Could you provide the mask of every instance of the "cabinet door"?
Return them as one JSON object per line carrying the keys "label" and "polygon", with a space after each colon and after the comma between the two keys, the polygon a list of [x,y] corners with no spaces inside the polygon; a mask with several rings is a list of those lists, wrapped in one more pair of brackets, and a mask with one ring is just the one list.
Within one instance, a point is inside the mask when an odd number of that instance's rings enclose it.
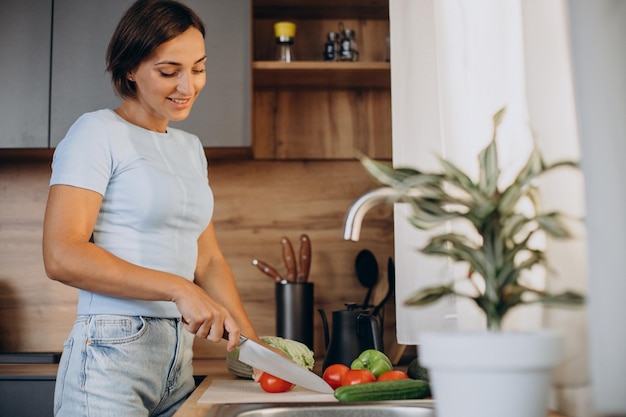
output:
{"label": "cabinet door", "polygon": [[105,55],[109,40],[119,20],[126,9],[132,4],[132,0],[87,1],[81,0],[55,0],[53,30],[50,123],[50,144],[52,148],[58,144],[74,121],[83,113],[103,108],[115,108],[121,100],[115,96],[109,75],[106,71]]}
{"label": "cabinet door", "polygon": [[0,138],[0,148],[44,148],[48,146],[48,107],[50,72],[50,48],[52,0],[33,0],[32,1],[2,2],[0,20],[0,83],[3,100],[0,100],[0,124],[2,131]]}
{"label": "cabinet door", "polygon": [[190,115],[185,121],[172,124],[199,136],[205,147],[250,147],[251,113],[251,6],[249,0],[187,0],[183,1],[200,16],[205,26],[205,41],[208,58],[206,63],[207,81]]}
{"label": "cabinet door", "polygon": [[[237,147],[250,145],[250,23],[249,0],[233,0],[226,2],[218,0],[189,0],[184,2],[197,12],[206,25],[207,73],[207,83],[187,120],[172,125],[198,135],[206,147]],[[105,2],[86,2],[82,0],[56,0],[54,14],[51,102],[51,146],[56,146],[73,122],[83,113],[103,108],[116,108],[121,100],[115,96],[106,68],[105,55],[109,40],[121,16],[130,5],[133,0],[109,0]]]}

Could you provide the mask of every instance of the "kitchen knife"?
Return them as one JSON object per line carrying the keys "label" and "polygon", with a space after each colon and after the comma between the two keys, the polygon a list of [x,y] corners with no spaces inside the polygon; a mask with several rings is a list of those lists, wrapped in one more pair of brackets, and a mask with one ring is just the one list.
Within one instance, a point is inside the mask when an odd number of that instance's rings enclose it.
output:
{"label": "kitchen knife", "polygon": [[278,283],[285,283],[286,281],[281,276],[276,269],[275,269],[268,264],[262,261],[257,259],[253,259],[252,262],[253,265],[257,266],[257,268],[267,275],[272,278]]}
{"label": "kitchen knife", "polygon": [[297,277],[297,282],[307,282],[309,276],[311,261],[311,243],[309,238],[306,234],[302,234],[300,238],[300,269],[299,273]]}
{"label": "kitchen knife", "polygon": [[282,237],[281,241],[282,247],[282,252],[283,258],[287,271],[286,280],[289,282],[296,282],[297,269],[294,250],[290,240],[286,237]]}
{"label": "kitchen knife", "polygon": [[[241,335],[239,338],[239,361],[240,361],[252,367],[299,386],[317,392],[332,394],[334,391],[332,387],[316,374],[286,358]],[[224,338],[228,338],[227,332]]]}

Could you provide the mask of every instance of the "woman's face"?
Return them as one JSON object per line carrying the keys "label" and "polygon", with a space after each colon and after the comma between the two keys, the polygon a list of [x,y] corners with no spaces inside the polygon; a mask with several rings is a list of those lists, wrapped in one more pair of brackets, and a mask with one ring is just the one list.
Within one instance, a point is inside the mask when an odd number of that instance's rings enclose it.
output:
{"label": "woman's face", "polygon": [[188,117],[193,104],[206,82],[205,62],[206,56],[204,40],[200,31],[195,28],[191,27],[180,35],[158,46],[151,55],[142,62],[129,76],[136,83],[137,93],[135,101],[139,106],[132,106],[133,117],[141,126],[152,130],[165,131],[169,120],[179,121]]}

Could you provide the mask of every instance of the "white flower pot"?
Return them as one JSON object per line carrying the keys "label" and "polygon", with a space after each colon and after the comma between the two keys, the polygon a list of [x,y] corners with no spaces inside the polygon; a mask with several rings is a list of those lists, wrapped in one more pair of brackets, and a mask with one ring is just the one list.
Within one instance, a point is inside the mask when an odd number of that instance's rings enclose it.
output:
{"label": "white flower pot", "polygon": [[437,417],[546,417],[553,368],[560,362],[562,349],[562,338],[558,333],[547,331],[532,332],[429,332],[422,335],[422,342],[419,346],[419,359],[422,366],[428,368]]}

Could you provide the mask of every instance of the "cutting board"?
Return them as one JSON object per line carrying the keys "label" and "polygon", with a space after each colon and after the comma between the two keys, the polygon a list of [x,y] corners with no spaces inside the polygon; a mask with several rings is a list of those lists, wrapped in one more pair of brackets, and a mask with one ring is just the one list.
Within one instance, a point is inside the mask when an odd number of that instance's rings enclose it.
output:
{"label": "cutting board", "polygon": [[213,380],[209,386],[201,396],[197,403],[223,404],[242,403],[277,403],[300,402],[335,402],[337,401],[332,394],[323,394],[312,391],[296,386],[293,390],[283,393],[268,393],[262,390],[259,384],[251,380]]}

